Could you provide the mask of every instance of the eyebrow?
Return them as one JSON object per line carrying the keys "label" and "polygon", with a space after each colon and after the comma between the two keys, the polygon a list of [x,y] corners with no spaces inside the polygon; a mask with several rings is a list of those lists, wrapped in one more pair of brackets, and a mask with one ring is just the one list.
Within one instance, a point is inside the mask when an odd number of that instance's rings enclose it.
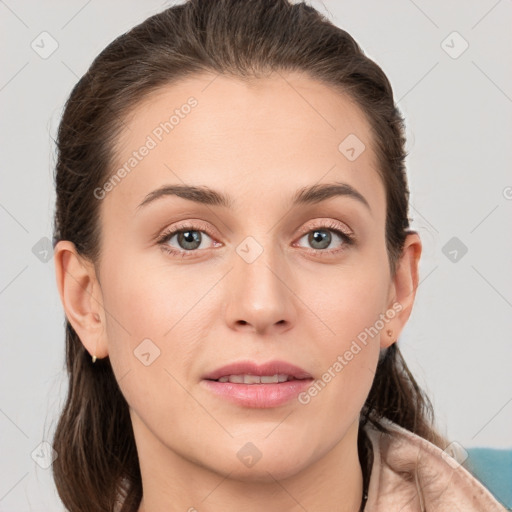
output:
{"label": "eyebrow", "polygon": [[[175,196],[202,204],[213,206],[219,206],[231,209],[234,203],[233,199],[228,195],[205,186],[197,186],[176,184],[174,185],[167,185],[150,192],[138,206],[137,210],[158,199],[169,196]],[[350,185],[346,183],[336,182],[338,183],[318,184],[297,190],[292,199],[292,206],[311,204],[316,204],[334,197],[341,196],[349,197],[356,200],[365,206],[371,212],[370,205],[363,195]]]}

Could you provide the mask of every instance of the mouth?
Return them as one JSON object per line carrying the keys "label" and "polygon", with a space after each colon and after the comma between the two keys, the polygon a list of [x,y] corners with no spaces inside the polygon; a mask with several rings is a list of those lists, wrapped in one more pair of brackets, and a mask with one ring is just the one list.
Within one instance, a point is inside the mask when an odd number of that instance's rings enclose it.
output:
{"label": "mouth", "polygon": [[264,375],[260,375],[243,374],[239,375],[229,375],[223,376],[217,379],[205,379],[223,383],[228,382],[236,384],[247,384],[251,385],[256,384],[274,384],[281,383],[294,380],[306,380],[304,379],[299,379],[293,376],[284,374]]}
{"label": "mouth", "polygon": [[262,408],[271,408],[286,404],[312,383],[313,377],[303,369],[286,362],[276,361],[260,365],[250,361],[245,361],[231,364],[217,369],[203,377],[201,384],[216,396],[229,401],[243,407]]}
{"label": "mouth", "polygon": [[266,363],[260,364],[254,361],[238,361],[218,368],[203,376],[202,379],[224,382],[228,382],[243,384],[277,383],[292,380],[312,379],[312,375],[302,368],[287,362],[275,360]]}

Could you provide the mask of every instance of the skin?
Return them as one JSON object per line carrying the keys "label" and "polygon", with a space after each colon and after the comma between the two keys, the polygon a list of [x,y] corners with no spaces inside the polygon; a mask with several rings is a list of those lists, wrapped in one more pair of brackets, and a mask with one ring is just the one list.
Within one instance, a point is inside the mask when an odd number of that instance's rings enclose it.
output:
{"label": "skin", "polygon": [[[399,336],[410,315],[416,293],[421,242],[416,233],[408,235],[397,272],[391,277],[385,243],[386,192],[377,171],[370,130],[364,114],[348,97],[306,76],[287,72],[247,82],[203,73],[152,93],[130,113],[116,149],[117,166],[121,166],[169,114],[193,95],[199,103],[101,202],[101,258],[95,265],[79,256],[71,242],[59,241],[55,250],[57,284],[66,315],[89,353],[109,357],[120,387],[128,403],[140,460],[144,495],[139,511],[170,510],[229,511],[358,511],[362,496],[362,474],[356,448],[359,415],[371,386],[380,350],[390,346]],[[401,310],[307,405],[295,400],[276,408],[245,408],[215,396],[200,384],[206,372],[233,361],[249,359],[261,362],[277,359],[292,362],[319,379],[360,333],[399,302]],[[164,184],[205,185],[233,196],[233,209],[202,205],[172,195],[136,209],[148,194]],[[188,259],[168,254],[151,238],[182,221],[200,222],[201,245]],[[341,196],[316,204],[291,208],[291,197],[302,186],[335,182],[348,183],[365,197],[372,211],[352,197]],[[356,235],[356,244],[348,245],[327,227],[332,237],[327,249],[306,235],[330,222]],[[355,161],[349,161],[337,146],[352,132],[367,146]],[[160,355],[147,367],[134,354],[134,350],[147,337],[160,349]],[[253,237],[264,251],[249,264],[235,250],[248,237]],[[236,453],[250,441],[263,455],[251,468],[241,463]],[[175,235],[166,245],[187,253]],[[336,254],[319,255],[330,249],[341,249]]]}

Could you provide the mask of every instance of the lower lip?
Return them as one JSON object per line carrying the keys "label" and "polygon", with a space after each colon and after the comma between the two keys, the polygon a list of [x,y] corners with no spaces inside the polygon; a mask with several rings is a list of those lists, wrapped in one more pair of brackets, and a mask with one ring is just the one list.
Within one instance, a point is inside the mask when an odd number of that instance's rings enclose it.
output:
{"label": "lower lip", "polygon": [[313,379],[298,379],[280,383],[262,384],[240,384],[228,382],[221,382],[210,380],[202,380],[201,382],[213,393],[239,405],[256,408],[268,408],[280,406],[288,402],[297,396],[302,391],[311,385]]}

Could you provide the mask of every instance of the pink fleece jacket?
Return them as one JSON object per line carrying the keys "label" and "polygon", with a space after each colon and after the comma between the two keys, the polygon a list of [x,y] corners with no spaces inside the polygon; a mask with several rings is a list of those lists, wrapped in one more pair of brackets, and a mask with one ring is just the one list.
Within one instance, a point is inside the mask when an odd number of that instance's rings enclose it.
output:
{"label": "pink fleece jacket", "polygon": [[365,512],[503,512],[507,510],[491,493],[454,458],[435,445],[388,420],[384,420],[382,424],[392,431],[390,435],[382,433],[369,424],[365,425],[365,430],[373,445],[374,457]]}

